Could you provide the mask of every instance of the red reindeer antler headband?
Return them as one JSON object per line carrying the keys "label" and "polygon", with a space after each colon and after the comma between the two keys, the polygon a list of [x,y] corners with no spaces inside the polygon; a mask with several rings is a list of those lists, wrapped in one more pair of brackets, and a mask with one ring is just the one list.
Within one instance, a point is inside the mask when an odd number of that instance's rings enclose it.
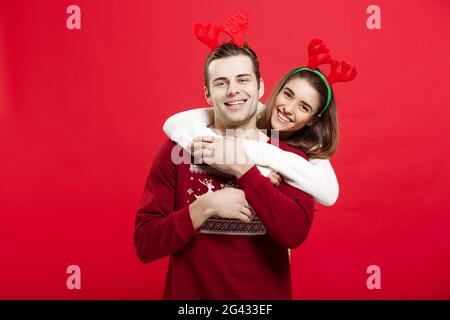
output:
{"label": "red reindeer antler headband", "polygon": [[[327,101],[323,109],[320,113],[319,116],[327,109],[330,103],[332,95],[332,91],[330,85],[337,82],[345,82],[353,80],[357,74],[357,69],[342,61],[340,62],[331,58],[328,48],[324,45],[322,40],[318,39],[312,39],[308,46],[308,51],[309,59],[307,67],[298,68],[292,71],[290,75],[291,76],[303,70],[307,70],[316,74],[323,80],[328,90]],[[317,70],[319,65],[326,65],[326,64],[330,65],[330,72],[328,75],[324,75],[321,71]],[[339,66],[342,69],[339,71]]]}
{"label": "red reindeer antler headband", "polygon": [[[345,62],[332,59],[328,48],[324,45],[322,40],[318,39],[312,39],[308,46],[308,51],[309,59],[307,67],[301,67],[292,71],[289,76],[291,76],[301,71],[306,70],[317,74],[324,82],[328,90],[327,100],[325,105],[319,116],[327,109],[330,103],[332,95],[332,91],[330,85],[337,82],[345,82],[353,80],[357,74],[357,70]],[[244,36],[248,28],[248,15],[244,12],[240,12],[236,15],[228,19],[225,25],[217,25],[211,22],[204,23],[199,22],[194,25],[194,32],[197,38],[213,50],[217,48],[219,44],[219,37],[220,31],[230,36],[232,42],[237,45],[242,47],[244,43]],[[317,69],[319,65],[326,65],[330,65],[330,73],[325,75]]]}
{"label": "red reindeer antler headband", "polygon": [[225,25],[217,25],[211,22],[201,23],[203,22],[197,22],[194,26],[194,32],[196,36],[199,40],[207,45],[212,50],[216,49],[219,44],[219,40],[218,40],[220,32],[222,32],[226,34],[230,37],[232,42],[237,45],[242,47],[244,43],[244,36],[248,29],[248,17],[246,12],[239,12],[238,14],[228,19]]}

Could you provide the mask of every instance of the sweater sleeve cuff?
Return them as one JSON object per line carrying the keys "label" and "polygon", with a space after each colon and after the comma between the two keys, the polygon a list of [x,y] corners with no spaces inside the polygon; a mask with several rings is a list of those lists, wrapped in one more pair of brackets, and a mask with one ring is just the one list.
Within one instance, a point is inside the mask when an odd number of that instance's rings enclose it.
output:
{"label": "sweater sleeve cuff", "polygon": [[189,206],[187,206],[182,209],[178,211],[172,213],[174,221],[175,226],[180,236],[183,240],[187,242],[188,241],[194,236],[198,233],[195,229],[193,225],[189,210]]}
{"label": "sweater sleeve cuff", "polygon": [[248,170],[245,174],[240,177],[237,181],[238,184],[242,190],[252,190],[254,189],[263,183],[267,182],[267,178],[263,176],[257,168],[258,167],[254,166],[252,168]]}

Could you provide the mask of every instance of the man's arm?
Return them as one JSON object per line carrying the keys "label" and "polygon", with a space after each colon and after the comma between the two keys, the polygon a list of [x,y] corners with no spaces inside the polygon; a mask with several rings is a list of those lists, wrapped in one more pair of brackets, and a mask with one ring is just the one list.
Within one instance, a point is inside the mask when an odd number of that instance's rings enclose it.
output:
{"label": "man's arm", "polygon": [[[283,183],[277,188],[273,187],[269,179],[263,176],[251,161],[244,161],[246,164],[238,164],[234,156],[236,154],[242,154],[242,145],[238,139],[236,145],[234,140],[227,137],[201,137],[201,139],[194,139],[194,157],[203,161],[207,164],[235,176],[240,187],[244,191],[247,201],[254,209],[262,221],[271,236],[286,248],[294,248],[300,245],[306,238],[310,228],[312,221],[314,206],[313,198],[309,195],[298,189]],[[228,156],[233,161],[227,162],[226,152],[232,152]],[[232,143],[233,148],[228,147],[227,143]]]}
{"label": "man's arm", "polygon": [[210,216],[217,215],[225,218],[238,219],[247,222],[251,221],[252,213],[242,191],[234,188],[229,188],[211,193],[205,193],[188,206],[174,212],[175,202],[174,204],[176,185],[176,166],[171,159],[171,152],[174,144],[168,141],[160,150],[153,163],[142,197],[140,206],[137,212],[134,236],[134,243],[138,257],[144,264],[171,254],[180,249],[194,237],[201,226]]}
{"label": "man's arm", "polygon": [[144,263],[148,263],[173,253],[182,248],[193,237],[197,234],[193,224],[188,206],[178,210],[174,211],[175,204],[176,168],[175,164],[171,161],[171,150],[174,144],[170,142],[166,142],[161,148],[154,161],[149,174],[141,200],[139,208],[137,211],[134,235],[134,243],[137,254],[140,260]]}
{"label": "man's arm", "polygon": [[304,192],[284,183],[277,188],[273,187],[269,179],[265,177],[253,166],[250,170],[246,171],[237,181],[240,187],[244,192],[247,200],[254,209],[266,228],[269,235],[285,247],[293,249],[299,246],[306,238],[308,234],[312,223],[314,206],[314,202],[312,197]]}

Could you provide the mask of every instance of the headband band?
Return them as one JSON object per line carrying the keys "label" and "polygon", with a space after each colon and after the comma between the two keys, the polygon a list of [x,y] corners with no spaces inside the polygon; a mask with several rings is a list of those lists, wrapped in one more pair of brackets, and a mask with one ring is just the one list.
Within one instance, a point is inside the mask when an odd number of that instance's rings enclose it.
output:
{"label": "headband band", "polygon": [[[318,39],[312,39],[308,46],[308,53],[309,59],[307,67],[300,67],[290,72],[289,77],[301,71],[305,70],[313,73],[319,76],[326,86],[327,88],[327,100],[324,107],[320,113],[319,117],[324,113],[329,106],[333,95],[333,92],[330,85],[337,82],[345,82],[353,80],[356,77],[357,73],[356,69],[345,62],[332,59],[328,48],[324,45],[322,40]],[[324,75],[318,68],[319,65],[330,65],[330,71],[328,75]]]}

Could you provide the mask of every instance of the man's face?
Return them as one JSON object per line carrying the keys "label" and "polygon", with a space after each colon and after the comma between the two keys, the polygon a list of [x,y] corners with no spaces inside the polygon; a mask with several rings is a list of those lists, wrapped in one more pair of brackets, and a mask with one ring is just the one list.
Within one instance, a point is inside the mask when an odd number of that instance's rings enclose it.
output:
{"label": "man's face", "polygon": [[248,57],[243,55],[239,55],[220,59],[213,60],[208,67],[209,83],[210,93],[208,94],[205,87],[206,98],[208,102],[214,106],[215,119],[216,125],[225,127],[235,127],[245,125],[253,116],[256,117],[256,111],[259,98],[261,98],[264,92],[264,86],[261,79],[259,90],[256,77],[253,71],[252,60]]}

